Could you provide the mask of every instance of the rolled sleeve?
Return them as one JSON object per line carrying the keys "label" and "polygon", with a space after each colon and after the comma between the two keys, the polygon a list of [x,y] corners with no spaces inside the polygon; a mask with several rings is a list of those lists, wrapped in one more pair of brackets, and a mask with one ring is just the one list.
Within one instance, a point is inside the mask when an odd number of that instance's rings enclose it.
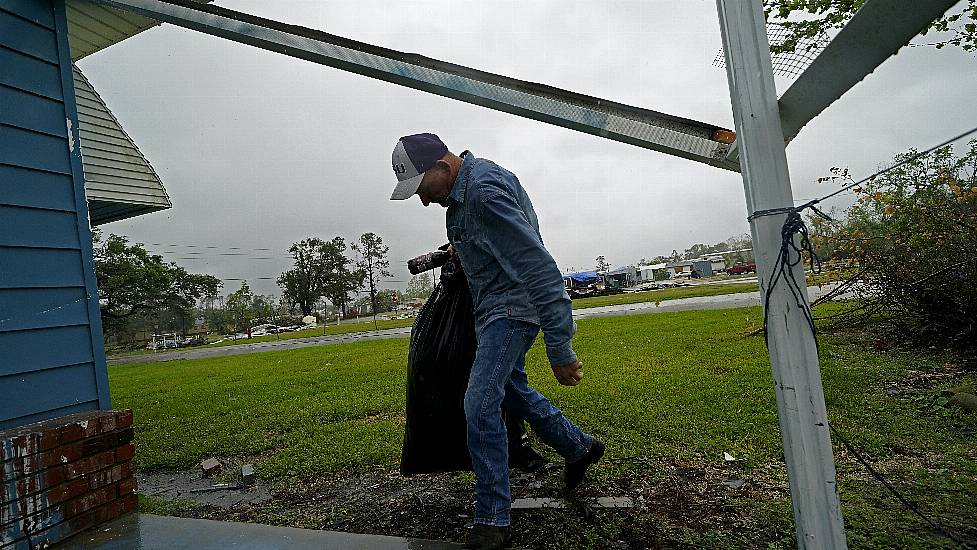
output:
{"label": "rolled sleeve", "polygon": [[484,237],[493,255],[511,278],[526,289],[530,301],[537,311],[550,364],[557,366],[575,362],[577,358],[571,343],[576,327],[572,317],[572,305],[564,287],[562,275],[555,261],[545,248],[539,236],[514,198],[504,191],[497,189],[485,189],[479,195],[479,213],[484,223],[485,233]]}

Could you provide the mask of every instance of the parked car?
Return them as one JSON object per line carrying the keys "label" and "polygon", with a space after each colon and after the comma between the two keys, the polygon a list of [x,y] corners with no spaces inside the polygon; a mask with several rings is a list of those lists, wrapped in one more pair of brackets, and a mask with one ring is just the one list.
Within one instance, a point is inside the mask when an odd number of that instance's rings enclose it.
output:
{"label": "parked car", "polygon": [[729,267],[725,270],[727,274],[731,275],[735,275],[749,273],[756,273],[756,264],[740,264]]}
{"label": "parked car", "polygon": [[251,332],[251,336],[261,336],[269,334],[274,334],[280,331],[280,327],[276,325],[270,324],[263,324],[252,327]]}

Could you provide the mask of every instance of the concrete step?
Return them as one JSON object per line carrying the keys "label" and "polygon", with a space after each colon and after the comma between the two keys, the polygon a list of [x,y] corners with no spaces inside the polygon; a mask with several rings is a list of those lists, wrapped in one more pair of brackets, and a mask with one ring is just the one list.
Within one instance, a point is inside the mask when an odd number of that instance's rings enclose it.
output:
{"label": "concrete step", "polygon": [[181,518],[132,513],[80,534],[54,548],[61,550],[166,550],[183,549],[206,550],[269,550],[274,549],[307,550],[337,549],[350,550],[460,550],[460,544],[428,540],[271,526],[258,524]]}

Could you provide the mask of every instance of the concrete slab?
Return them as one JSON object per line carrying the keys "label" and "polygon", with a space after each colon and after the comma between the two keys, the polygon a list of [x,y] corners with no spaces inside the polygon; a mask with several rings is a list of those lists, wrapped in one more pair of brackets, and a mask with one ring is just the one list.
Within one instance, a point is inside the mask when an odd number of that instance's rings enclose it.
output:
{"label": "concrete slab", "polygon": [[[547,497],[536,497],[534,498],[525,498],[515,499],[512,504],[512,510],[526,510],[546,508],[565,508],[572,507],[566,500]],[[599,497],[594,499],[584,499],[582,502],[588,506],[594,508],[630,508],[634,507],[633,500],[629,497]]]}
{"label": "concrete slab", "polygon": [[114,521],[83,533],[55,547],[60,550],[168,550],[183,549],[206,550],[270,550],[274,549],[309,550],[336,549],[355,550],[453,550],[461,548],[460,544],[426,540],[269,526],[257,524],[168,517],[145,514],[129,514]]}

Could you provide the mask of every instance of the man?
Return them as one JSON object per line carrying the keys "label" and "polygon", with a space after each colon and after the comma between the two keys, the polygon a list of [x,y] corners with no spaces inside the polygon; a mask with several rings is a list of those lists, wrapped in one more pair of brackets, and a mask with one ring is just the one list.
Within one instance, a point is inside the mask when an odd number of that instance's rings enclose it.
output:
{"label": "man", "polygon": [[477,158],[467,151],[456,157],[435,134],[425,133],[401,137],[393,151],[392,163],[398,182],[390,199],[399,201],[417,195],[426,207],[433,202],[447,208],[446,225],[449,239],[464,268],[473,295],[478,345],[464,401],[468,433],[468,444],[476,477],[475,523],[465,548],[502,548],[507,544],[511,503],[505,427],[501,418],[501,405],[528,422],[541,439],[565,458],[564,480],[567,491],[581,484],[587,468],[602,457],[605,445],[572,423],[542,395],[528,386],[524,357],[542,328],[547,355],[554,374],[561,385],[574,386],[582,380],[582,365],[570,345],[575,328],[570,303],[557,265],[542,243],[537,218],[528,196],[515,175],[491,161]]}

